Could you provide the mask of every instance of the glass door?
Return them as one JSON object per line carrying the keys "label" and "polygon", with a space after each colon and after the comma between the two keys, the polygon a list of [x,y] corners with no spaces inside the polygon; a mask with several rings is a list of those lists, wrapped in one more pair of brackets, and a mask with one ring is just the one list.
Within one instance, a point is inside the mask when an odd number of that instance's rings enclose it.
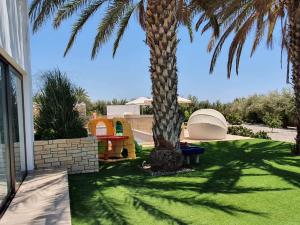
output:
{"label": "glass door", "polygon": [[24,113],[22,77],[8,64],[0,58],[0,217],[8,202],[12,194],[16,192],[27,173],[25,141]]}
{"label": "glass door", "polygon": [[25,140],[24,123],[23,100],[23,93],[22,80],[20,76],[11,68],[9,70],[8,89],[9,87],[9,107],[8,111],[11,116],[11,147],[13,152],[14,166],[14,173],[15,177],[16,187],[17,188],[23,180],[26,174],[26,163]]}
{"label": "glass door", "polygon": [[5,75],[4,70],[5,70],[4,66],[5,65],[0,62],[0,207],[2,207],[5,203],[8,196],[11,191],[11,187],[10,164],[9,150],[8,137],[8,122],[7,115],[6,86]]}

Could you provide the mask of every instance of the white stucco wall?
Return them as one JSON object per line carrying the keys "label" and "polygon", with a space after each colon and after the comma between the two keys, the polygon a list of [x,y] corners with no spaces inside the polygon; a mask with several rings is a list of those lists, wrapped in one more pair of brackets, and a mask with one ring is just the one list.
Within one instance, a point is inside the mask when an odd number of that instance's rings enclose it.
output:
{"label": "white stucco wall", "polygon": [[107,108],[107,118],[120,117],[124,117],[124,115],[140,115],[140,106],[138,105],[108,105]]}
{"label": "white stucco wall", "polygon": [[32,91],[31,68],[30,57],[29,34],[28,19],[27,0],[0,0],[0,49],[6,53],[11,57],[12,57],[16,64],[20,67],[27,73],[23,75],[24,101],[25,123],[26,140],[27,158],[28,169],[31,170],[34,168],[33,151],[33,128],[32,105]]}

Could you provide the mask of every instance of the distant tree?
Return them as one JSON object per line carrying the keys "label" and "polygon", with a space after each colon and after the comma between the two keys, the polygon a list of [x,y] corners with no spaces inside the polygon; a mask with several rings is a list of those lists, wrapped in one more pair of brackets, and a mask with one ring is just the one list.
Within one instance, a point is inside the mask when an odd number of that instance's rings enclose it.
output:
{"label": "distant tree", "polygon": [[119,99],[113,99],[110,103],[108,100],[107,105],[124,105],[128,102],[127,99],[123,99],[117,100]]}
{"label": "distant tree", "polygon": [[78,103],[82,103],[82,102],[86,103],[86,102],[90,101],[89,96],[87,92],[84,88],[79,87],[75,87],[75,90],[74,90],[77,102]]}
{"label": "distant tree", "polygon": [[92,103],[92,106],[91,111],[94,112],[95,112],[100,115],[107,115],[107,102],[103,100],[99,100],[97,101]]}
{"label": "distant tree", "polygon": [[41,90],[36,96],[35,100],[39,107],[39,112],[35,120],[36,139],[48,140],[51,139],[76,138],[85,137],[87,136],[87,132],[77,110],[75,110],[75,106],[77,102],[75,88],[74,86],[67,77],[66,74],[57,69],[45,72],[41,74],[44,82]]}
{"label": "distant tree", "polygon": [[239,114],[235,113],[232,113],[228,115],[227,116],[226,118],[228,122],[229,123],[232,125],[241,125],[243,123],[242,119]]}
{"label": "distant tree", "polygon": [[87,114],[91,114],[92,108],[92,103],[90,98],[87,92],[84,88],[80,87],[76,86],[78,87],[75,87],[75,93],[76,99],[78,104],[83,103],[85,103],[86,107],[86,110]]}
{"label": "distant tree", "polygon": [[282,123],[281,119],[278,115],[270,114],[269,113],[264,116],[263,120],[266,125],[272,129],[271,131],[273,132],[274,128],[278,128],[281,127]]}
{"label": "distant tree", "polygon": [[107,115],[107,106],[110,105],[124,105],[128,102],[127,99],[123,99],[117,100],[119,99],[114,99],[110,101],[102,100],[98,100],[92,103],[92,105],[90,109],[91,112],[95,112],[101,115]]}
{"label": "distant tree", "polygon": [[185,110],[184,113],[184,122],[188,122],[189,118],[191,115],[189,111],[187,110]]}

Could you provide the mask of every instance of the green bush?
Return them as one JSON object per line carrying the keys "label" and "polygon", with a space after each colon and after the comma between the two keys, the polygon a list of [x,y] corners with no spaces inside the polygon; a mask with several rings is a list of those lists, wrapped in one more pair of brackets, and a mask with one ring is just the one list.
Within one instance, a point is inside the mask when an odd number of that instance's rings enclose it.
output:
{"label": "green bush", "polygon": [[280,117],[280,116],[272,114],[267,113],[263,118],[264,123],[269,127],[272,129],[272,133],[274,128],[278,128],[281,127],[282,123],[282,121]]}
{"label": "green bush", "polygon": [[229,114],[226,119],[227,119],[228,122],[232,125],[241,125],[243,122],[241,116],[240,116],[236,113],[231,113],[233,114]]}
{"label": "green bush", "polygon": [[255,135],[253,131],[252,130],[242,126],[230,126],[228,129],[228,134],[242,136],[249,137],[253,137]]}
{"label": "green bush", "polygon": [[100,115],[107,115],[107,106],[110,105],[125,105],[127,102],[127,100],[125,99],[118,100],[116,99],[111,100],[113,101],[99,100],[95,102],[92,102],[90,107],[88,108],[87,109],[87,114],[90,115],[94,112],[98,113]]}
{"label": "green bush", "polygon": [[265,131],[260,131],[256,133],[254,133],[251,129],[241,126],[230,126],[228,129],[228,134],[241,136],[254,138],[263,139],[271,139]]}
{"label": "green bush", "polygon": [[188,110],[185,110],[184,113],[184,122],[188,122],[189,119],[191,114],[190,113]]}
{"label": "green bush", "polygon": [[268,136],[267,132],[263,131],[258,131],[260,132],[256,132],[253,137],[253,138],[264,139],[272,139]]}
{"label": "green bush", "polygon": [[141,154],[143,149],[141,144],[140,146],[137,142],[138,141],[134,141],[135,145],[135,149],[136,155],[137,155]]}
{"label": "green bush", "polygon": [[75,88],[65,74],[58,70],[52,70],[54,71],[49,71],[42,74],[43,82],[43,86],[40,92],[36,95],[35,100],[39,108],[39,112],[35,119],[35,129],[36,133],[35,138],[38,140],[42,140],[76,138],[87,137],[87,131],[84,127],[84,122],[79,116],[78,111],[74,109],[77,102],[75,92]]}

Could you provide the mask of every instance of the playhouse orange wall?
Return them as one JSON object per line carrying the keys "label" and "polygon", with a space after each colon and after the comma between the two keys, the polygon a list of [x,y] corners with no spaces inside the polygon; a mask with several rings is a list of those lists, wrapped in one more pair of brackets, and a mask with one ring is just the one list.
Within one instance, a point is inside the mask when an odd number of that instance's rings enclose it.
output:
{"label": "playhouse orange wall", "polygon": [[107,131],[107,135],[114,135],[114,125],[113,121],[108,119],[102,118],[98,118],[91,120],[88,125],[89,129],[89,130],[91,133],[91,135],[96,136],[96,129],[98,124],[102,122],[103,123],[105,124]]}

